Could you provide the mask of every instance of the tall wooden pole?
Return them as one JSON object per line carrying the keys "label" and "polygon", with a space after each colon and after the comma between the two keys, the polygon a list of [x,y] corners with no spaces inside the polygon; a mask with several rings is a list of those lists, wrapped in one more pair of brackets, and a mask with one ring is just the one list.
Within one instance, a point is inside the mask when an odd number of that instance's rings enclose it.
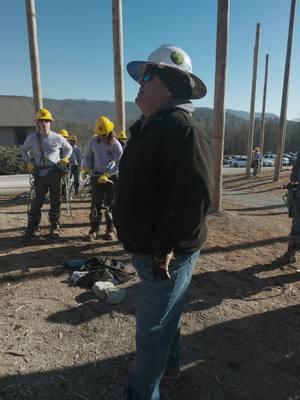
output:
{"label": "tall wooden pole", "polygon": [[250,110],[249,127],[248,137],[247,150],[247,159],[246,172],[246,176],[250,176],[251,163],[252,159],[252,155],[253,139],[254,134],[255,112],[255,107],[256,85],[257,74],[258,54],[259,47],[260,29],[260,23],[257,23],[256,28],[256,37],[254,50],[253,69],[252,81],[251,104]]}
{"label": "tall wooden pole", "polygon": [[288,99],[288,90],[290,69],[290,65],[292,45],[293,33],[294,26],[295,12],[296,0],[292,0],[291,3],[290,15],[287,48],[285,66],[284,80],[282,96],[281,109],[278,136],[276,155],[275,163],[274,176],[274,181],[278,181],[282,164],[282,159],[284,148],[285,142],[286,122],[286,118]]}
{"label": "tall wooden pole", "polygon": [[123,58],[123,37],[122,14],[122,0],[112,0],[112,8],[113,30],[114,63],[114,71],[115,93],[115,102],[116,124],[116,132],[125,131],[125,112],[124,95]]}
{"label": "tall wooden pole", "polygon": [[37,34],[36,19],[35,4],[34,0],[25,0],[27,18],[28,36],[30,55],[32,81],[33,95],[35,111],[37,111],[43,107],[42,92],[41,88],[40,67],[39,60],[38,43]]}
{"label": "tall wooden pole", "polygon": [[216,57],[215,80],[214,105],[213,122],[213,132],[211,140],[211,151],[213,160],[215,184],[215,189],[213,197],[213,209],[216,211],[220,211],[221,207],[222,191],[222,177],[223,157],[224,143],[225,121],[226,107],[225,109],[226,87],[227,57],[228,42],[229,0],[218,0],[217,32],[216,45]]}
{"label": "tall wooden pole", "polygon": [[268,72],[269,58],[269,54],[266,54],[265,65],[264,87],[263,92],[263,102],[262,106],[261,123],[260,135],[259,146],[261,152],[263,155],[264,141],[265,119],[266,99],[267,90]]}

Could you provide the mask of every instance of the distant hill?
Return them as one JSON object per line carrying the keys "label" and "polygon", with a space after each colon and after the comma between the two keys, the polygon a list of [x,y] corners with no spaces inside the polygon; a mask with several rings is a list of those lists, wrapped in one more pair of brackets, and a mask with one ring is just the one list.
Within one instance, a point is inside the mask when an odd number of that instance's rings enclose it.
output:
{"label": "distant hill", "polygon": [[[108,116],[114,120],[115,118],[115,109],[114,102],[109,101],[65,99],[61,100],[49,99],[44,99],[44,105],[52,111],[57,121],[61,121],[79,123],[90,123],[96,120],[99,115],[103,114]],[[128,124],[130,124],[139,117],[140,111],[134,102],[125,102],[126,119]],[[213,112],[213,108],[201,107],[195,108],[195,116],[199,118],[202,116],[212,118]],[[249,112],[229,109],[227,109],[227,115],[231,115],[244,120],[249,120]],[[271,113],[266,113],[266,118],[276,120],[280,117]],[[258,118],[261,116],[261,112],[254,115]]]}
{"label": "distant hill", "polygon": [[[241,111],[237,110],[227,109],[227,113],[235,116],[240,118],[249,120],[250,113],[245,111]],[[275,114],[271,113],[266,113],[266,118],[268,119],[272,119],[276,120],[280,117]],[[255,115],[256,118],[261,118],[261,113],[256,112]]]}
{"label": "distant hill", "polygon": [[[94,121],[101,115],[105,115],[114,120],[115,118],[115,107],[114,102],[93,100],[82,100],[66,99],[62,100],[48,99],[44,99],[44,106],[50,109],[57,121],[79,123],[90,123],[94,124]],[[134,102],[126,102],[125,107],[127,121],[137,119],[140,113],[138,108]]]}

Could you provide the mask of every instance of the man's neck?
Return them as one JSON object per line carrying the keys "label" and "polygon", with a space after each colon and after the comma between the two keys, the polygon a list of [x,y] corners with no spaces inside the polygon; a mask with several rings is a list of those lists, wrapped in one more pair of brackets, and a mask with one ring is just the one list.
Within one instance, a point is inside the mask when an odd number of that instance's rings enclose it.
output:
{"label": "man's neck", "polygon": [[43,131],[39,130],[38,132],[41,136],[45,136],[45,137],[49,135],[50,131],[45,132],[47,131]]}

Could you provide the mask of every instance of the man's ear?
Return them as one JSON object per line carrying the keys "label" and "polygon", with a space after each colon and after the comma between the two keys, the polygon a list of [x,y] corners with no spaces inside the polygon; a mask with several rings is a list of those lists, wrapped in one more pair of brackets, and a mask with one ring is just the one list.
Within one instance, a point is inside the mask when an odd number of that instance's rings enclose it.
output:
{"label": "man's ear", "polygon": [[164,93],[165,97],[169,98],[173,98],[173,94],[164,84]]}

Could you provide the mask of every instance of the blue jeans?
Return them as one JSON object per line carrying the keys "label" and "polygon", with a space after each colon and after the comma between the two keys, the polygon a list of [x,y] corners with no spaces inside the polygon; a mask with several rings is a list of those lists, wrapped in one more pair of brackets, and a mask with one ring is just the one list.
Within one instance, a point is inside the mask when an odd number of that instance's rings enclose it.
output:
{"label": "blue jeans", "polygon": [[179,322],[184,303],[187,290],[191,281],[193,271],[199,251],[192,253],[176,255],[176,259],[172,261],[169,268],[171,276],[171,280],[156,280],[152,274],[152,259],[149,255],[134,254],[132,259],[133,265],[137,271],[141,281],[139,289],[138,304],[136,316],[136,353],[131,377],[128,390],[128,400],[159,400],[159,385],[165,368],[179,368],[180,360],[180,331]]}

